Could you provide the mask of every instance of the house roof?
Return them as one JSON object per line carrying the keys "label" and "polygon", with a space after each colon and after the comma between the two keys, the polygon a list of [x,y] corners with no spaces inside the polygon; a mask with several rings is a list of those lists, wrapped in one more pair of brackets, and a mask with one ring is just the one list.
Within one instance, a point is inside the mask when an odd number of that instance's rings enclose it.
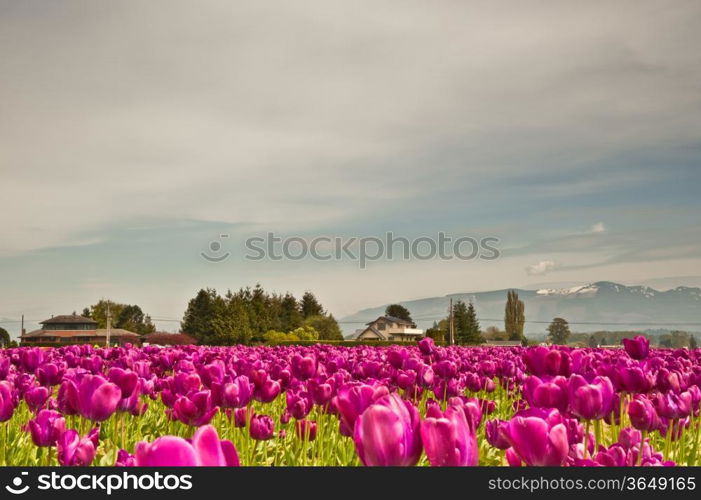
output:
{"label": "house roof", "polygon": [[39,322],[43,325],[60,324],[93,324],[97,325],[97,322],[90,318],[87,318],[83,316],[72,314],[74,315],[63,315],[55,316],[49,319]]}
{"label": "house roof", "polygon": [[359,338],[365,331],[369,330],[376,334],[379,338],[386,340],[388,338],[383,334],[379,331],[379,330],[372,326],[368,326],[368,328],[367,328],[361,332],[358,336]]}
{"label": "house roof", "polygon": [[[27,333],[20,338],[62,337],[66,338],[75,337],[107,337],[107,329],[85,330],[50,330],[40,329]],[[113,328],[110,332],[110,337],[134,337],[138,339],[139,335],[133,332],[126,330]]]}
{"label": "house roof", "polygon": [[392,316],[384,315],[379,317],[375,320],[365,324],[370,325],[381,319],[384,319],[390,322],[407,325],[413,325],[414,323],[410,321],[405,320],[401,318],[399,318]]}

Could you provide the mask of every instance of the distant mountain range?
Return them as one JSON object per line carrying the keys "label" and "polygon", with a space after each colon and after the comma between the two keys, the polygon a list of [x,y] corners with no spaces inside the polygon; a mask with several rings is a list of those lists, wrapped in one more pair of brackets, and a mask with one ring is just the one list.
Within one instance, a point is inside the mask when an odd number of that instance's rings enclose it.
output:
{"label": "distant mountain range", "polygon": [[[612,282],[602,281],[589,284],[564,288],[516,289],[520,299],[524,301],[526,318],[525,333],[542,334],[553,317],[562,317],[569,321],[573,332],[587,332],[603,330],[633,330],[676,329],[690,331],[701,331],[701,288],[681,286],[664,291],[657,290],[647,286],[628,286]],[[430,327],[434,322],[446,317],[450,298],[473,302],[482,328],[493,326],[502,328],[507,289],[483,292],[450,294],[446,296],[407,301],[400,303],[411,311],[412,317],[420,328]],[[351,334],[365,323],[375,319],[384,312],[386,305],[361,310],[340,320],[345,334]]]}

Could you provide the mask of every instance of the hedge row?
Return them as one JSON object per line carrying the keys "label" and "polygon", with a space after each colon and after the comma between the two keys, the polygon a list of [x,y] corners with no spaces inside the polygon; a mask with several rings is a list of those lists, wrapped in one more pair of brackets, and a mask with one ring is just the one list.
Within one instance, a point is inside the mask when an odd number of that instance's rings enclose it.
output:
{"label": "hedge row", "polygon": [[[309,341],[305,340],[299,340],[295,341],[283,341],[268,345],[283,346],[291,346],[295,345],[304,346],[310,346],[319,344],[326,345],[332,345],[345,347],[362,346],[371,346],[412,345],[416,345],[418,342],[404,341],[390,341],[368,340],[355,340],[351,341],[335,340],[313,340]],[[436,342],[435,344],[439,346],[446,345],[446,342]]]}

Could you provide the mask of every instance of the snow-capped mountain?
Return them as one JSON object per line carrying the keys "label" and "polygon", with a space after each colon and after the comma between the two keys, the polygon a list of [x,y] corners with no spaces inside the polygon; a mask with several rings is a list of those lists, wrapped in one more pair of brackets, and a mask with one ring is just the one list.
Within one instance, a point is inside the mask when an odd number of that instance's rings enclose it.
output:
{"label": "snow-capped mountain", "polygon": [[[525,332],[544,332],[547,325],[555,316],[563,317],[571,323],[573,331],[622,330],[641,330],[662,328],[701,331],[701,288],[681,286],[663,291],[646,286],[629,286],[607,281],[602,281],[566,288],[542,288],[534,290],[517,289],[519,296],[525,303],[526,323]],[[486,292],[466,293],[401,302],[410,312],[419,327],[425,328],[446,316],[449,299],[471,301],[475,304],[480,322],[482,327],[495,326],[503,327],[504,307],[507,289]],[[341,320],[345,332],[350,333],[362,323],[370,321],[382,314],[386,305],[362,310]]]}

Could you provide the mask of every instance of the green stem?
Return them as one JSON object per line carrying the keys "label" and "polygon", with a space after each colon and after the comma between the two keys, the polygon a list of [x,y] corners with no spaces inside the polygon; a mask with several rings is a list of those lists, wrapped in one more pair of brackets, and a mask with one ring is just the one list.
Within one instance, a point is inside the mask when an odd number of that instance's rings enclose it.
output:
{"label": "green stem", "polygon": [[586,420],[585,428],[584,441],[584,452],[583,457],[587,459],[588,453],[588,447],[589,435],[590,423],[592,423],[588,420]]}

